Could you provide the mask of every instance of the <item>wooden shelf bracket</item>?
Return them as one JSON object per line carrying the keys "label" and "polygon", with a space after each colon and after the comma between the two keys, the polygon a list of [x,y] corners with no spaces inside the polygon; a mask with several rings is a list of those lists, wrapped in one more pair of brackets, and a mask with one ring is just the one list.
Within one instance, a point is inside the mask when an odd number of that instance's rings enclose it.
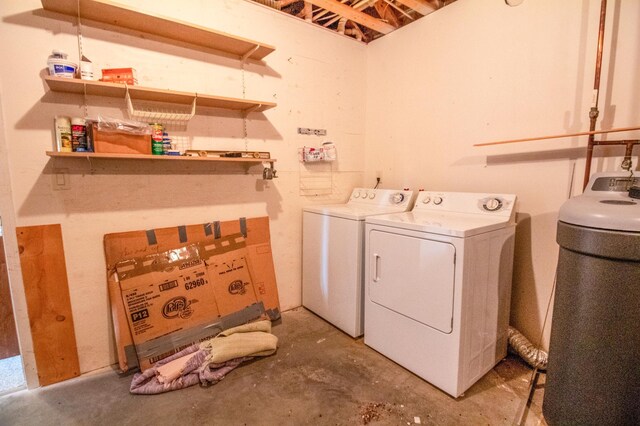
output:
{"label": "wooden shelf bracket", "polygon": [[261,46],[260,44],[257,44],[254,46],[244,54],[241,56],[241,60],[244,64],[247,60],[247,59],[251,57]]}
{"label": "wooden shelf bracket", "polygon": [[257,104],[255,105],[250,107],[244,110],[243,111],[243,117],[246,118],[249,114],[253,112],[261,109],[262,105],[263,104]]}

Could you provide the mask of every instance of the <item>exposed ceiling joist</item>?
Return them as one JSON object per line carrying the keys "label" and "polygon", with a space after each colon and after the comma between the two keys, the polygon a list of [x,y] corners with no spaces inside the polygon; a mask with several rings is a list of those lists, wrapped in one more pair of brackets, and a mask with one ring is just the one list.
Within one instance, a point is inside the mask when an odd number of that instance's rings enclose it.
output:
{"label": "exposed ceiling joist", "polygon": [[391,32],[456,1],[457,0],[251,0],[257,3],[279,10],[292,16],[304,19],[315,24],[355,38],[366,43]]}
{"label": "exposed ceiling joist", "polygon": [[386,35],[396,29],[395,27],[372,16],[359,11],[351,7],[334,0],[306,0],[310,3],[322,8],[338,14],[363,26]]}
{"label": "exposed ceiling joist", "polygon": [[433,5],[426,0],[396,0],[397,2],[402,4],[414,10],[422,15],[426,15],[431,13],[435,11],[437,7]]}
{"label": "exposed ceiling joist", "polygon": [[399,20],[395,13],[391,9],[390,3],[386,3],[383,1],[379,1],[374,4],[374,6],[377,12],[380,16],[382,20],[392,25],[396,28],[399,28],[401,25]]}

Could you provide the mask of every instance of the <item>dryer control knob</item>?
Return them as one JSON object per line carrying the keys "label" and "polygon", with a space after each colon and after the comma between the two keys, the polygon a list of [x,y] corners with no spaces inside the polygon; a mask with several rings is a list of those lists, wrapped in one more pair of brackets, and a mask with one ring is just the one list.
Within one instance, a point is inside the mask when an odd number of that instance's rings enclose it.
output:
{"label": "dryer control knob", "polygon": [[392,194],[390,200],[393,204],[399,204],[403,202],[405,198],[404,194],[400,193],[394,193],[396,194]]}
{"label": "dryer control knob", "polygon": [[502,202],[500,199],[496,198],[491,198],[485,202],[483,206],[485,210],[490,211],[495,211],[499,210],[502,206]]}
{"label": "dryer control knob", "polygon": [[369,193],[369,199],[374,199],[376,197],[375,193],[371,193],[370,195]]}
{"label": "dryer control knob", "polygon": [[422,202],[423,204],[427,204],[430,203],[431,199],[429,196],[427,196],[423,198]]}
{"label": "dryer control knob", "polygon": [[358,191],[354,192],[353,196],[354,198],[358,198],[360,197],[360,193],[361,192]]}
{"label": "dryer control knob", "polygon": [[434,197],[433,202],[436,205],[440,205],[443,201],[442,197]]}
{"label": "dryer control knob", "polygon": [[366,192],[365,191],[362,195],[362,198],[365,199],[368,197],[368,193]]}

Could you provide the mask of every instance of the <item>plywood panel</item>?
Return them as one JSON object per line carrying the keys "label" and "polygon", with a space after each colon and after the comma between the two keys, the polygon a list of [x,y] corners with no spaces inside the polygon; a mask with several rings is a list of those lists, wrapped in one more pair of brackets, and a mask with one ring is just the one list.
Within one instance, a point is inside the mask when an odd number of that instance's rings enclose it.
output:
{"label": "plywood panel", "polygon": [[78,376],[80,372],[68,286],[67,275],[61,229],[60,224],[22,227],[16,228],[24,285],[36,362],[40,384],[47,385]]}
{"label": "plywood panel", "polygon": [[20,354],[10,292],[5,254],[3,237],[0,235],[0,359],[16,356]]}

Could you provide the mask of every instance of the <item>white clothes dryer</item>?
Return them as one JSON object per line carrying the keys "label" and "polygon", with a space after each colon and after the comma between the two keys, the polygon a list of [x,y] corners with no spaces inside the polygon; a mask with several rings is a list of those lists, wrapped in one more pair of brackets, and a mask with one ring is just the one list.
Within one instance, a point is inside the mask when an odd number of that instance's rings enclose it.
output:
{"label": "white clothes dryer", "polygon": [[363,334],[363,284],[364,222],[365,218],[373,215],[407,211],[412,207],[413,191],[401,190],[355,188],[346,204],[338,204],[304,207],[303,212],[303,227],[302,300],[304,306],[354,338]]}
{"label": "white clothes dryer", "polygon": [[516,195],[443,192],[419,192],[413,211],[402,213],[367,217],[365,231],[365,344],[371,347],[454,397],[459,396],[493,367],[506,355],[514,248]]}

